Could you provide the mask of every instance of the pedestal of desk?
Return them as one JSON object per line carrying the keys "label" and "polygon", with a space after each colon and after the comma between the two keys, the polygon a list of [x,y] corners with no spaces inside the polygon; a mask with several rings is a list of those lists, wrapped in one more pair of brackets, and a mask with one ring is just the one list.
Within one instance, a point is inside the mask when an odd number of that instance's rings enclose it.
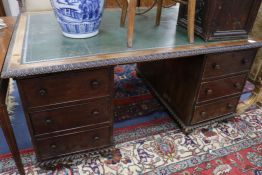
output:
{"label": "pedestal of desk", "polygon": [[113,88],[113,67],[108,67],[104,68],[66,72],[36,76],[32,77],[17,79],[18,86],[31,135],[38,162],[55,159],[77,153],[110,146],[112,144],[113,118],[112,102]]}
{"label": "pedestal of desk", "polygon": [[187,131],[200,126],[230,117],[234,114],[242,91],[243,90],[247,75],[256,53],[257,49],[252,49],[248,50],[236,51],[223,53],[202,55],[182,58],[171,59],[167,61],[163,61],[143,63],[138,64],[138,70],[147,83],[163,103],[169,110],[186,131]]}

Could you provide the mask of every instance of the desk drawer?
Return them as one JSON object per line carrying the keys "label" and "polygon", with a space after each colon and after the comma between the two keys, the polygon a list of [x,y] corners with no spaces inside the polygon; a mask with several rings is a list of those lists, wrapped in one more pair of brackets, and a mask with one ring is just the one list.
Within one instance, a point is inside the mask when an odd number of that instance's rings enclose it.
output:
{"label": "desk drawer", "polygon": [[241,93],[245,83],[246,77],[248,75],[244,74],[243,75],[231,77],[207,82],[202,83],[200,89],[198,99],[197,101],[200,102],[206,101],[218,98],[225,96],[234,94],[239,93]]}
{"label": "desk drawer", "polygon": [[24,101],[28,107],[36,107],[55,104],[63,103],[71,101],[75,101],[87,99],[89,98],[105,96],[111,94],[113,89],[113,68],[103,68],[105,69],[100,69],[88,71],[80,71],[60,73],[35,78],[23,79],[18,80],[19,87],[21,90]]}
{"label": "desk drawer", "polygon": [[93,125],[105,122],[111,123],[113,118],[112,105],[112,100],[109,98],[103,98],[98,100],[92,100],[84,104],[64,107],[60,108],[43,111],[33,113],[29,114],[32,125],[33,130],[35,135],[56,132],[54,131],[59,131],[81,127],[89,125]]}
{"label": "desk drawer", "polygon": [[229,98],[228,98],[211,103],[199,106],[197,106],[194,112],[191,124],[194,124],[202,122],[209,120],[226,115],[227,114],[229,114],[234,113],[239,100],[239,96],[235,96],[237,97]]}
{"label": "desk drawer", "polygon": [[253,49],[251,50],[246,50],[230,52],[217,54],[211,54],[207,55],[207,59],[206,63],[203,77],[205,78],[209,78],[223,76],[230,74],[235,73],[241,72],[249,70],[250,67],[256,54],[257,49]]}
{"label": "desk drawer", "polygon": [[59,136],[51,138],[41,139],[36,140],[36,149],[38,153],[38,159],[43,160],[51,158],[56,158],[60,156],[66,155],[83,151],[86,151],[92,149],[97,149],[103,147],[110,146],[112,141],[112,128],[110,127],[102,127],[104,128],[99,128],[92,130],[91,130],[75,133]]}

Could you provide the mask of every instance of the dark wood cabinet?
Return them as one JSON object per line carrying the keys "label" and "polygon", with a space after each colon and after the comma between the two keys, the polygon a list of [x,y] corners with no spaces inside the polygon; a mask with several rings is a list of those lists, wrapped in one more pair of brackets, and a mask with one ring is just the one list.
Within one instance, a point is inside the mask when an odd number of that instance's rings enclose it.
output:
{"label": "dark wood cabinet", "polygon": [[113,125],[113,104],[112,100],[113,92],[113,67],[107,67],[105,68],[73,71],[64,73],[49,74],[35,77],[21,78],[17,79],[19,91],[22,98],[24,110],[38,161],[41,162],[84,151],[105,147],[112,145]]}
{"label": "dark wood cabinet", "polygon": [[171,109],[175,114],[179,116],[184,116],[180,118],[186,125],[190,125],[191,116],[194,114],[192,110],[197,96],[197,91],[199,88],[199,82],[201,78],[201,71],[203,68],[204,56],[191,56],[193,57],[181,58],[177,58],[173,60],[159,61],[155,62],[139,63],[137,66],[138,72],[144,80],[155,93],[168,109]]}
{"label": "dark wood cabinet", "polygon": [[[227,40],[232,39],[247,38],[248,34],[251,30],[256,17],[260,6],[261,0],[197,0],[196,11],[196,17],[195,30],[196,34],[200,35],[203,39],[207,41],[216,40]],[[179,18],[178,23],[185,27],[187,26],[187,8],[184,4],[180,6]]]}
{"label": "dark wood cabinet", "polygon": [[147,83],[159,98],[184,128],[189,130],[202,125],[229,117],[234,113],[246,80],[248,71],[256,54],[257,49],[248,49],[250,50],[245,50],[203,55],[195,56],[184,58],[178,58],[171,60],[154,62],[142,63],[138,63],[138,71]]}

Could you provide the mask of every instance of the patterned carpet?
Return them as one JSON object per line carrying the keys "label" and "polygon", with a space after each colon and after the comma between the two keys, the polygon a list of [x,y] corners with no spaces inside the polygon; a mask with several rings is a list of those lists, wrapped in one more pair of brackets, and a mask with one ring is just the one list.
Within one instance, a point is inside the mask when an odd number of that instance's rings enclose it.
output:
{"label": "patterned carpet", "polygon": [[[222,122],[198,129],[189,135],[184,135],[166,110],[150,92],[140,78],[137,78],[134,65],[126,65],[115,67],[115,107],[114,141],[115,145],[113,151],[108,154],[83,154],[77,159],[70,161],[66,161],[61,164],[55,165],[49,170],[45,170],[38,167],[34,166],[35,158],[34,151],[30,148],[22,150],[23,161],[27,174],[58,174],[62,175],[79,174],[99,174],[110,175],[119,174],[123,175],[140,174],[158,174],[162,175],[171,174],[185,175],[194,174],[213,174],[217,175],[226,174],[250,174],[258,175],[262,174],[262,108],[255,107],[244,114],[231,119],[226,122]],[[0,174],[17,174],[13,160],[9,154],[2,154],[0,157]],[[247,84],[245,91],[250,91],[252,88],[250,84]],[[16,108],[19,108],[19,99],[14,98],[17,103]],[[15,119],[17,115],[15,111],[12,117]],[[17,92],[16,88],[11,95]],[[26,141],[30,138],[24,138]]]}

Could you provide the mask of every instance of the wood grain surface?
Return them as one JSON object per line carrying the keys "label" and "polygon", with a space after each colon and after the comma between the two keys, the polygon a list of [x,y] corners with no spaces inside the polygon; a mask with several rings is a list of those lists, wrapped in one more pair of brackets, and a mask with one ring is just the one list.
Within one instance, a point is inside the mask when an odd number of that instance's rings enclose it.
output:
{"label": "wood grain surface", "polygon": [[0,18],[3,19],[5,23],[6,23],[8,27],[1,30],[0,31],[0,72],[1,72],[4,61],[5,56],[7,52],[10,40],[12,35],[13,29],[15,22],[15,18],[13,17],[4,17]]}

